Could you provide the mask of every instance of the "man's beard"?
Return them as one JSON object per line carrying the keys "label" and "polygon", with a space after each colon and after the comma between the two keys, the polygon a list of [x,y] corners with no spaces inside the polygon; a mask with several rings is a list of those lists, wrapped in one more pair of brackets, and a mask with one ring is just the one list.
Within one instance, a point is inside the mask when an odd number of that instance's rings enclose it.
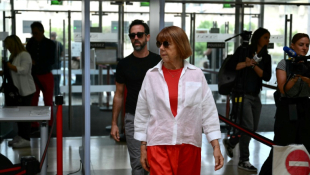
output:
{"label": "man's beard", "polygon": [[[132,42],[132,45],[135,51],[141,51],[146,45],[147,41],[146,40],[142,43],[136,40],[133,44]],[[135,45],[135,43],[139,43],[141,45]]]}

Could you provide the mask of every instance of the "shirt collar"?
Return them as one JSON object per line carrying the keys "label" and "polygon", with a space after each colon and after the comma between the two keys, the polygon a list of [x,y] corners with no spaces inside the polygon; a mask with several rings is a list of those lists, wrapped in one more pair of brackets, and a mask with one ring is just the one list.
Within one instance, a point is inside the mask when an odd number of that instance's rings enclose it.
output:
{"label": "shirt collar", "polygon": [[[188,62],[189,61],[184,60],[184,67],[183,68],[184,70],[189,69],[197,69],[197,67],[196,67]],[[149,71],[159,70],[157,71],[162,72],[163,61],[161,60],[155,67],[151,68],[151,70]]]}

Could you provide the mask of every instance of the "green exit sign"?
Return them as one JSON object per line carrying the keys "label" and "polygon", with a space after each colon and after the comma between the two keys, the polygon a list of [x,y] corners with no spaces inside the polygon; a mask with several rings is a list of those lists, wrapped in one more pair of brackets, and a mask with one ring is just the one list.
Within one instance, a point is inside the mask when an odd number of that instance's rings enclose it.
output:
{"label": "green exit sign", "polygon": [[233,8],[231,4],[223,4],[223,8]]}
{"label": "green exit sign", "polygon": [[140,6],[150,6],[150,2],[140,2]]}
{"label": "green exit sign", "polygon": [[62,5],[63,4],[62,0],[52,0],[51,3],[51,5]]}

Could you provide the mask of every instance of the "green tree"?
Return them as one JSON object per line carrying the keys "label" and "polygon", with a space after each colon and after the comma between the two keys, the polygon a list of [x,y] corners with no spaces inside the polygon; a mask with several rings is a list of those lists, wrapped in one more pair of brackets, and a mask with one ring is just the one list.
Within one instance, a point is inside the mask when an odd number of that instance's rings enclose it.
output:
{"label": "green tree", "polygon": [[208,30],[213,27],[213,23],[210,21],[202,21],[197,28],[200,29],[208,29]]}

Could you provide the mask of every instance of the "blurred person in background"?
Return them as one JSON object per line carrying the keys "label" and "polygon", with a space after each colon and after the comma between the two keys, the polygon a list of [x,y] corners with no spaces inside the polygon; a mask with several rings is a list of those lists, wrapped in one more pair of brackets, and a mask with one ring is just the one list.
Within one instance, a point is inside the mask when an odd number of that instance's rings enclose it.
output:
{"label": "blurred person in background", "polygon": [[[3,61],[4,65],[8,71],[8,76],[10,76],[15,87],[18,89],[19,95],[18,101],[14,102],[14,106],[31,106],[32,98],[36,90],[35,85],[33,78],[31,74],[32,64],[31,56],[26,50],[19,37],[15,35],[7,36],[4,42],[5,46],[11,54],[8,62]],[[16,135],[13,139],[7,143],[14,148],[30,147],[30,142],[31,122],[17,122],[18,130],[17,137]],[[4,74],[1,70],[0,74]],[[5,104],[9,106],[12,104]]]}
{"label": "blurred person in background", "polygon": [[[56,51],[55,53],[56,46],[54,42],[44,36],[44,29],[43,25],[39,22],[33,22],[31,25],[32,36],[27,43],[26,48],[31,56],[32,60],[32,74],[36,87],[36,91],[33,97],[32,102],[32,106],[38,106],[40,91],[43,93],[43,97],[44,105],[53,107],[53,100],[54,82],[54,78],[52,72],[51,74],[52,67],[55,62],[55,57]],[[32,123],[33,131],[39,131],[39,124],[36,122]],[[53,109],[51,109],[51,118],[49,121],[48,125],[51,126],[53,122]]]}

